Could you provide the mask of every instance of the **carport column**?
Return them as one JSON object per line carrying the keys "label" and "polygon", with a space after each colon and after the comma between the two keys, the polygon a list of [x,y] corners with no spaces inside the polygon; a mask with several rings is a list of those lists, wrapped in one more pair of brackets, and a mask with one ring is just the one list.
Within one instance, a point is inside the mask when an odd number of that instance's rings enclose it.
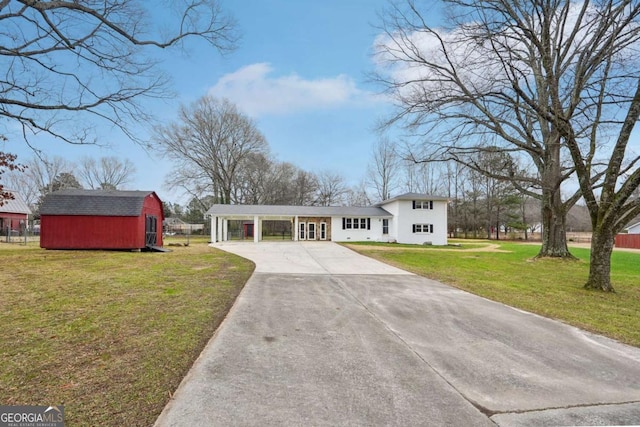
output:
{"label": "carport column", "polygon": [[224,235],[222,227],[223,221],[224,220],[220,217],[217,217],[216,219],[217,225],[216,223],[217,235],[217,241],[221,241],[220,242],[224,240]]}
{"label": "carport column", "polygon": [[254,216],[254,231],[253,229],[254,235],[254,242],[257,243],[259,242],[259,237],[261,234],[261,228],[260,219],[258,216]]}
{"label": "carport column", "polygon": [[210,239],[212,243],[216,243],[217,241],[217,232],[216,228],[217,222],[217,217],[212,215],[210,220],[211,222],[211,235]]}
{"label": "carport column", "polygon": [[294,241],[298,241],[298,235],[299,223],[299,219],[297,215],[294,218],[294,229],[292,230],[293,238]]}

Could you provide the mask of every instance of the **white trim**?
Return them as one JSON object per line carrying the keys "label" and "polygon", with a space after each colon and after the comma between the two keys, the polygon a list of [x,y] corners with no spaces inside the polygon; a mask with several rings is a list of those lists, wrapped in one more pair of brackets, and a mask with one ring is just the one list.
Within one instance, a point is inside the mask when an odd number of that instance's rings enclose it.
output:
{"label": "white trim", "polygon": [[324,221],[320,223],[320,240],[327,240],[327,222],[324,222]]}

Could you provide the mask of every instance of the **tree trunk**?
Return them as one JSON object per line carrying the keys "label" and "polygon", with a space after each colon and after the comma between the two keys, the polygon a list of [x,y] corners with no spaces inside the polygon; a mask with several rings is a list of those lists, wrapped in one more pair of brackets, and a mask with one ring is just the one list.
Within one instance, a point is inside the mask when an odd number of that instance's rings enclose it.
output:
{"label": "tree trunk", "polygon": [[560,139],[555,127],[550,137],[544,155],[546,168],[540,172],[542,179],[542,197],[541,201],[542,219],[542,247],[537,257],[575,258],[570,253],[567,245],[566,234],[566,211],[565,206],[562,201],[561,189],[562,175],[560,157]]}
{"label": "tree trunk", "polygon": [[587,289],[599,290],[605,292],[616,292],[611,284],[610,277],[611,255],[612,255],[614,240],[613,232],[606,228],[598,228],[593,231],[591,244],[590,267],[588,280],[584,287]]}
{"label": "tree trunk", "polygon": [[567,244],[565,224],[566,220],[566,213],[560,197],[560,189],[553,191],[549,191],[543,190],[542,205],[542,246],[537,257],[575,258],[569,251]]}

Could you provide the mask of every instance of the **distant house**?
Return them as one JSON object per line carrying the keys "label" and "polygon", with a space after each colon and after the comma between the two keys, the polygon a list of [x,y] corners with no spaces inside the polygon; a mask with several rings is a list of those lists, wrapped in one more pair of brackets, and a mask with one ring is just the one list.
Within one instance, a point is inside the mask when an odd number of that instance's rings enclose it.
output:
{"label": "distant house", "polygon": [[0,206],[0,230],[3,236],[12,231],[17,231],[24,230],[27,225],[28,217],[32,213],[27,204],[17,192],[4,189],[13,195],[15,199],[10,199],[4,200],[2,206]]}
{"label": "distant house", "polygon": [[204,228],[204,224],[197,224],[187,223],[179,218],[169,217],[164,220],[163,223],[164,232],[170,234],[191,234],[195,232],[201,232]]}
{"label": "distant house", "polygon": [[640,249],[640,223],[636,223],[626,228],[627,233],[620,234],[616,235],[615,240],[615,246],[621,248],[627,248]]}
{"label": "distant house", "polygon": [[41,221],[40,247],[48,249],[139,249],[162,246],[162,222],[164,218],[162,203],[154,191],[121,191],[68,189],[50,193],[44,199],[40,209]]}
{"label": "distant house", "polygon": [[640,234],[640,222],[627,227],[627,233],[630,234]]}
{"label": "distant house", "polygon": [[[415,193],[407,193],[368,207],[333,207],[254,205],[214,205],[206,212],[211,221],[211,242],[224,241],[229,239],[229,221],[239,221],[245,229],[245,236],[249,228],[255,242],[262,240],[263,222],[268,221],[286,221],[291,223],[291,239],[295,241],[303,240],[358,241],[371,241],[442,245],[447,245],[447,198]],[[254,226],[247,227],[248,223]]]}

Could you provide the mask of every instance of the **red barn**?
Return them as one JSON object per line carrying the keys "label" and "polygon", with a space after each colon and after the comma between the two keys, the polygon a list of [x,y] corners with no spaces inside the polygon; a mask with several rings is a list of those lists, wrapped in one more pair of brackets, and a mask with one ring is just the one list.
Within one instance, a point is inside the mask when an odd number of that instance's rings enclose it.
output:
{"label": "red barn", "polygon": [[9,190],[5,190],[13,195],[14,199],[10,199],[4,200],[2,206],[0,206],[0,231],[2,235],[6,235],[12,231],[22,231],[26,227],[28,218],[31,213],[30,209],[18,193]]}
{"label": "red barn", "polygon": [[162,203],[154,191],[119,191],[67,189],[48,194],[44,199],[40,209],[41,221],[40,247],[48,249],[141,249],[162,247],[162,222],[164,218]]}

